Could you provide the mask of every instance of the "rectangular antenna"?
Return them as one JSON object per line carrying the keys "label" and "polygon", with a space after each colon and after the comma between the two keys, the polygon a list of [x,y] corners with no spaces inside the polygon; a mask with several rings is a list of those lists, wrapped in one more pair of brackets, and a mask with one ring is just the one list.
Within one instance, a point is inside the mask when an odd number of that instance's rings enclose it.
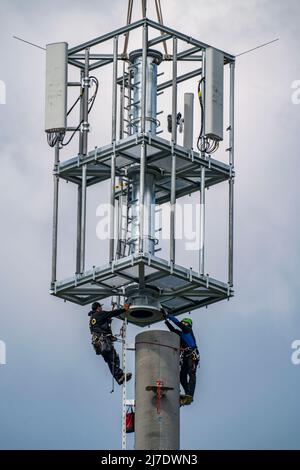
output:
{"label": "rectangular antenna", "polygon": [[211,47],[206,50],[205,63],[205,136],[217,140],[223,140],[223,96],[224,74],[224,55],[225,54]]}
{"label": "rectangular antenna", "polygon": [[45,109],[45,128],[46,132],[55,132],[65,130],[67,125],[67,68],[68,48],[68,44],[64,42],[49,44],[46,47],[46,86]]}
{"label": "rectangular antenna", "polygon": [[194,94],[192,93],[185,93],[184,96],[184,147],[191,149],[193,148],[193,139],[194,117]]}

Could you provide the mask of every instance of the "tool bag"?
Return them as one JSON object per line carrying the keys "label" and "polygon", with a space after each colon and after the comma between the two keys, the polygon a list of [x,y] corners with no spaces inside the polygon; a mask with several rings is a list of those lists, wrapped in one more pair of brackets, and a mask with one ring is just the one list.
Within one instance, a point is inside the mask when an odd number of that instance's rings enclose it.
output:
{"label": "tool bag", "polygon": [[135,414],[132,407],[130,407],[126,413],[126,433],[132,433],[134,432]]}
{"label": "tool bag", "polygon": [[112,344],[111,335],[101,335],[93,334],[92,337],[92,344],[94,348],[97,355],[100,355],[106,352],[110,352],[112,348]]}
{"label": "tool bag", "polygon": [[198,348],[192,349],[188,347],[186,348],[181,348],[180,351],[180,366],[184,365],[183,364],[184,359],[189,358],[191,357],[194,365],[194,368],[197,368],[199,366],[200,362],[200,354]]}

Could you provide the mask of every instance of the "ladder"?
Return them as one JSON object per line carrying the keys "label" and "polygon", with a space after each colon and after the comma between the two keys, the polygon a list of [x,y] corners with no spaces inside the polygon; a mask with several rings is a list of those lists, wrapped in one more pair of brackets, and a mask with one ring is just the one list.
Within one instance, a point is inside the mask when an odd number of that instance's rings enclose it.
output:
{"label": "ladder", "polygon": [[[127,399],[127,383],[125,379],[122,386],[122,450],[126,450],[127,443],[126,426],[126,415],[127,409],[130,405],[134,410],[135,404],[135,399]],[[125,319],[121,330],[122,346],[122,366],[125,376],[127,372],[127,351],[135,351],[134,345],[128,345],[126,336],[127,334],[127,319]]]}
{"label": "ladder", "polygon": [[117,200],[118,204],[117,210],[118,224],[117,223],[118,228],[115,259],[123,258],[129,255],[130,249],[130,242],[132,218],[130,215],[131,208],[130,187],[130,183],[126,184],[122,180],[118,188],[118,190],[121,185],[120,193]]}

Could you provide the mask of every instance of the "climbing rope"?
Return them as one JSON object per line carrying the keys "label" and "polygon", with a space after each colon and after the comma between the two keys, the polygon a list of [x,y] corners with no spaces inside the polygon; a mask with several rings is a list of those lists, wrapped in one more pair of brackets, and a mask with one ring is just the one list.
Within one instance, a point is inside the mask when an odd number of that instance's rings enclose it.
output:
{"label": "climbing rope", "polygon": [[[158,23],[162,25],[164,24],[161,4],[161,0],[155,0],[155,5],[158,22]],[[132,21],[133,3],[134,0],[128,0],[127,17],[126,22],[127,26],[131,24]],[[130,33],[129,31],[125,33],[125,38],[123,52],[123,56],[126,57],[128,49],[129,37]],[[142,0],[142,14],[143,18],[146,18],[147,10],[147,0]],[[166,41],[163,41],[163,45],[166,57],[169,57]],[[161,30],[161,35],[165,34]]]}
{"label": "climbing rope", "polygon": [[[127,27],[130,23],[131,25],[132,18],[133,4],[133,0],[129,0],[128,2],[127,17]],[[123,55],[126,56],[128,48],[129,37],[129,33],[128,31],[125,35],[125,40],[124,44]]]}
{"label": "climbing rope", "polygon": [[146,18],[147,5],[147,1],[146,0],[142,0],[142,12],[143,18]]}
{"label": "climbing rope", "polygon": [[[155,0],[156,11],[157,13],[158,22],[162,25],[164,24],[163,22],[163,18],[161,4],[161,0]],[[165,53],[165,54],[168,58],[168,54],[167,45],[166,41],[163,41],[163,45]],[[162,31],[161,30],[161,35],[165,34]]]}

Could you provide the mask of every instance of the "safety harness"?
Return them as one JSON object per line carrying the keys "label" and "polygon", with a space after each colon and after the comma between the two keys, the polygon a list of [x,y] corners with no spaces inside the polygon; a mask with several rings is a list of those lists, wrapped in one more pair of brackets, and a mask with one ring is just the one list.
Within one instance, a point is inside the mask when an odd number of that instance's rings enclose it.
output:
{"label": "safety harness", "polygon": [[180,351],[180,362],[182,365],[184,358],[188,358],[192,356],[192,359],[195,364],[197,361],[197,366],[199,365],[200,357],[200,356],[199,352],[197,348],[191,348],[189,347],[183,348],[181,346]]}

